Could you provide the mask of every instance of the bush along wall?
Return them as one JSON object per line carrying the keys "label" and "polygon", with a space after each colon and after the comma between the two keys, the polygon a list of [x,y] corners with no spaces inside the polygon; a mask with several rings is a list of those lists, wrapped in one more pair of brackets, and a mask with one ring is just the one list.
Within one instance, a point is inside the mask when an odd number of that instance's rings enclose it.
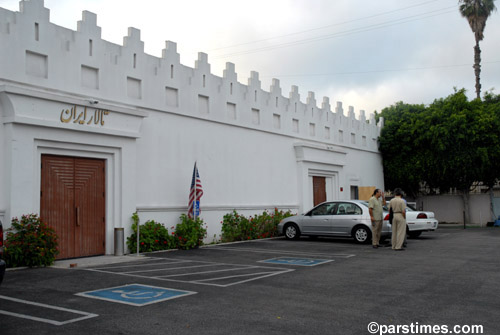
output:
{"label": "bush along wall", "polygon": [[[165,250],[170,249],[190,249],[195,248],[203,244],[203,239],[206,235],[206,229],[204,225],[203,219],[199,218],[193,219],[184,214],[180,216],[180,221],[176,226],[172,226],[170,233],[164,224],[151,220],[139,225],[139,252],[148,252]],[[137,250],[137,226],[140,220],[136,212],[132,216],[133,221],[132,228],[133,233],[127,239],[127,246],[132,253]]]}
{"label": "bush along wall", "polygon": [[30,267],[41,266],[49,266],[53,264],[58,253],[58,238],[54,230],[45,223],[41,221],[37,214],[22,215],[20,221],[17,217],[12,219],[11,223],[13,232],[7,232],[4,250],[4,258],[8,267],[17,267],[26,266]]}
{"label": "bush along wall", "polygon": [[[202,218],[198,217],[194,219],[184,214],[179,217],[180,221],[176,226],[172,226],[169,231],[164,224],[151,220],[139,225],[139,252],[148,252],[172,249],[191,249],[203,245],[203,240],[206,236],[207,232],[206,226]],[[272,212],[265,211],[261,214],[248,217],[239,214],[236,210],[231,213],[226,214],[221,222],[222,226],[221,242],[228,242],[267,238],[277,236],[277,226],[282,219],[294,215],[289,211],[283,211],[276,209]],[[137,226],[140,220],[136,212],[132,217],[133,221],[132,228],[132,234],[127,239],[127,246],[132,253],[136,252],[137,248]]]}
{"label": "bush along wall", "polygon": [[[139,224],[139,252],[148,252],[164,250],[176,248],[175,238],[171,235],[170,235],[168,230],[164,225],[153,220],[149,220],[143,224]],[[139,218],[136,212],[132,216],[133,223],[132,226],[132,234],[127,239],[127,246],[132,253],[137,250],[137,226],[139,223]]]}
{"label": "bush along wall", "polygon": [[222,226],[222,231],[221,242],[227,242],[248,240],[272,237],[277,236],[277,226],[282,219],[294,215],[289,211],[285,212],[276,208],[273,212],[264,211],[262,214],[248,217],[248,218],[240,214],[235,210],[231,213],[226,214],[221,222]]}
{"label": "bush along wall", "polygon": [[206,226],[204,226],[204,221],[199,216],[195,219],[191,218],[184,214],[182,214],[180,218],[181,222],[175,227],[175,239],[179,249],[190,249],[195,248],[203,244],[203,240],[207,233]]}

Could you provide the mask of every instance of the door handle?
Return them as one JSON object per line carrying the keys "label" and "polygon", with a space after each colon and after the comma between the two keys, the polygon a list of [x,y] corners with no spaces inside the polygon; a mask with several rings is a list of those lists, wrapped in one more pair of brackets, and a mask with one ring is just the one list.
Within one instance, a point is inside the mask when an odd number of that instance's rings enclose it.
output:
{"label": "door handle", "polygon": [[76,226],[80,226],[79,219],[79,207],[76,207],[76,212],[75,210],[76,214]]}

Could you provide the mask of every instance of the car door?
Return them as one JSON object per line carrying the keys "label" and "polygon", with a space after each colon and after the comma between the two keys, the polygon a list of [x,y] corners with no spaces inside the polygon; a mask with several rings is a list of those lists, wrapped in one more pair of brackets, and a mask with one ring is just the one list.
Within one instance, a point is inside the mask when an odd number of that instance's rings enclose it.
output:
{"label": "car door", "polygon": [[336,205],[335,215],[332,216],[332,232],[337,235],[345,235],[350,236],[353,227],[362,221],[362,214],[363,212],[360,206],[355,203],[351,202],[338,202],[337,207]]}
{"label": "car door", "polygon": [[304,234],[319,235],[327,235],[332,233],[332,225],[331,223],[333,215],[332,215],[334,208],[334,203],[327,202],[329,203],[323,203],[314,208],[304,216],[303,221],[302,227],[302,231]]}

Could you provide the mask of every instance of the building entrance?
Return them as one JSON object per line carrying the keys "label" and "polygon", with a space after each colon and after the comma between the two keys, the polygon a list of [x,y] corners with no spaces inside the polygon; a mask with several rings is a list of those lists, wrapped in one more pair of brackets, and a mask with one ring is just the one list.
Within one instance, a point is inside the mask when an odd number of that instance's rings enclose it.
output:
{"label": "building entrance", "polygon": [[48,155],[42,155],[41,175],[40,211],[42,220],[55,229],[59,240],[59,252],[58,259],[100,255],[105,254],[105,160],[96,159]]}
{"label": "building entrance", "polygon": [[326,189],[326,179],[325,177],[313,176],[313,198],[314,206],[326,201],[327,200]]}

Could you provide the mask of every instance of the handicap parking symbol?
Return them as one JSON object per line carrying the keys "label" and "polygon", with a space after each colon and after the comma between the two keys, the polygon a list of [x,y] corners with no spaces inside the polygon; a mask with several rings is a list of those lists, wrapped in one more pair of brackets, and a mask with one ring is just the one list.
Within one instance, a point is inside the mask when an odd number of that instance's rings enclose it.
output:
{"label": "handicap parking symbol", "polygon": [[122,286],[103,289],[79,293],[76,295],[92,298],[137,306],[142,306],[193,294],[197,292],[179,290],[136,284],[131,284]]}
{"label": "handicap parking symbol", "polygon": [[260,261],[265,263],[284,264],[288,265],[305,266],[314,266],[325,263],[330,262],[334,261],[333,260],[321,259],[305,258],[289,257],[278,257],[280,258],[275,258],[267,260],[262,261]]}

